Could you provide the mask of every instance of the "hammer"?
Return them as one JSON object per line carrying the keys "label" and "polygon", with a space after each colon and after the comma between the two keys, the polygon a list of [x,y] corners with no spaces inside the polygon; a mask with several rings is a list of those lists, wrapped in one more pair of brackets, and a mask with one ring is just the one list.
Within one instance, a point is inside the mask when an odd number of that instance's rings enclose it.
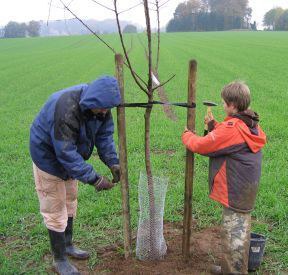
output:
{"label": "hammer", "polygon": [[[212,113],[212,107],[217,106],[219,105],[213,102],[207,101],[203,101],[203,105],[206,106],[207,106],[207,116],[209,117]],[[205,124],[204,131],[204,135],[205,137],[208,133],[208,126],[209,125]]]}

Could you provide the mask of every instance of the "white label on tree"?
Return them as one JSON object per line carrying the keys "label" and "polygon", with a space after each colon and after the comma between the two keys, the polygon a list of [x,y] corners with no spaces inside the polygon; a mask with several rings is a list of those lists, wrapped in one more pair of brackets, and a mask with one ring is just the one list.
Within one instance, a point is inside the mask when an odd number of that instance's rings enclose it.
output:
{"label": "white label on tree", "polygon": [[159,81],[153,73],[152,74],[152,80],[154,84],[158,86],[159,84],[160,86],[160,82]]}

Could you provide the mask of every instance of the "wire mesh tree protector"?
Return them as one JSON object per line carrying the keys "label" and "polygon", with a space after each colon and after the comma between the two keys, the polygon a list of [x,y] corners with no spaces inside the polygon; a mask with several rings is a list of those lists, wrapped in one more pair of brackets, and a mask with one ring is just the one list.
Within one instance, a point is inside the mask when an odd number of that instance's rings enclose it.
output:
{"label": "wire mesh tree protector", "polygon": [[[146,173],[141,172],[139,181],[138,190],[139,204],[140,212],[138,225],[136,249],[136,257],[141,260],[158,260],[164,257],[167,250],[167,246],[164,238],[163,231],[163,225],[164,209],[168,180],[167,178],[162,178],[153,176],[153,178],[148,178]],[[149,188],[148,182],[152,183],[153,189]]]}

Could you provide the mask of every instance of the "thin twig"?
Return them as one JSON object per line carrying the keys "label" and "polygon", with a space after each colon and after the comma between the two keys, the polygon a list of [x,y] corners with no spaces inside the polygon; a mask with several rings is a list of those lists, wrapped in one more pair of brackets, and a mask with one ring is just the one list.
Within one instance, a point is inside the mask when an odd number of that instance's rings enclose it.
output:
{"label": "thin twig", "polygon": [[172,75],[169,79],[157,86],[152,89],[153,91],[165,85],[173,79],[176,75],[174,75],[176,74]]}
{"label": "thin twig", "polygon": [[131,37],[130,43],[130,47],[127,51],[128,57],[133,48],[133,37]]}
{"label": "thin twig", "polygon": [[[120,25],[119,16],[117,9],[117,0],[114,0],[114,4],[116,19],[120,40],[128,66],[129,69],[134,80],[140,89],[146,93],[148,95],[147,89],[141,84],[136,76],[134,71],[133,71],[131,63],[128,55],[127,52],[123,37],[122,32]],[[146,83],[145,84],[146,86]]]}
{"label": "thin twig", "polygon": [[152,95],[153,90],[152,75],[152,52],[151,33],[151,28],[150,19],[148,2],[147,0],[143,0],[144,5],[144,9],[146,22],[147,32],[148,50],[148,91],[149,95]]}
{"label": "thin twig", "polygon": [[145,58],[149,59],[148,58],[148,55],[146,47],[141,39],[139,35],[137,35],[138,40],[143,48],[145,52]]}
{"label": "thin twig", "polygon": [[[70,32],[67,24],[66,13],[65,14],[66,9],[63,9],[64,12],[62,13],[64,13],[65,27],[68,34],[71,35],[71,33]],[[72,0],[69,2],[70,3],[66,5],[69,7],[71,5],[74,0]],[[75,19],[74,17],[73,19]]]}
{"label": "thin twig", "polygon": [[69,7],[72,3],[73,2],[75,1],[73,0],[71,0],[67,6]]}
{"label": "thin twig", "polygon": [[160,18],[159,5],[159,1],[157,0],[155,0],[155,2],[157,13],[157,49],[156,60],[156,64],[155,69],[156,67],[156,72],[158,73],[159,60],[160,56]]}
{"label": "thin twig", "polygon": [[54,0],[50,0],[49,7],[49,9],[47,21],[47,25],[48,27],[48,22],[50,18],[51,9],[52,1]]}
{"label": "thin twig", "polygon": [[95,0],[90,0],[97,4],[108,10],[113,11],[111,12],[115,12],[115,10],[103,4],[102,4],[99,2]]}
{"label": "thin twig", "polygon": [[[131,37],[130,43],[130,47],[127,51],[127,52],[128,57],[133,48],[133,37]],[[146,86],[146,83],[145,84]]]}
{"label": "thin twig", "polygon": [[118,12],[118,14],[121,14],[131,10],[143,4],[142,0],[141,2],[125,10]]}
{"label": "thin twig", "polygon": [[[157,12],[157,11],[162,9],[163,8],[165,4],[166,4],[171,0],[169,0],[167,1],[161,5],[158,6],[158,10],[157,8],[155,9],[150,8],[149,10]],[[155,4],[154,3],[154,5],[155,5]]]}
{"label": "thin twig", "polygon": [[[95,0],[90,0],[102,7],[115,13],[115,9],[109,7]],[[118,12],[118,14],[121,14],[131,10],[141,5],[142,5],[142,0],[141,2],[133,6],[122,11]]]}
{"label": "thin twig", "polygon": [[159,5],[159,9],[165,5],[172,0],[168,0],[163,3]]}
{"label": "thin twig", "polygon": [[68,34],[71,35],[71,34],[68,28],[67,23],[66,16],[66,12],[65,14],[66,9],[63,9],[63,11],[64,15],[63,13],[64,16],[65,28]]}
{"label": "thin twig", "polygon": [[[64,7],[66,9],[84,26],[98,39],[104,44],[115,54],[117,54],[115,50],[103,39],[95,32],[82,20],[66,5],[65,4],[62,0],[60,0],[60,1]],[[133,73],[137,79],[143,83],[145,86],[146,84],[146,83],[132,68]],[[129,63],[128,65],[125,61],[124,64],[124,65],[128,67],[130,70]],[[145,92],[147,92],[145,88],[144,87]]]}
{"label": "thin twig", "polygon": [[[50,0],[49,5],[49,10],[47,20],[47,26],[48,26],[50,18],[51,12],[51,7],[58,9],[61,9],[62,11],[62,8],[65,12],[65,8],[63,9],[63,7],[55,6],[57,5],[52,5],[52,1],[54,0]],[[69,4],[67,6],[69,7],[74,0],[71,0]],[[70,19],[65,18],[66,22],[68,20],[72,20]],[[58,21],[62,21],[60,20],[55,20]],[[74,18],[73,18],[71,19],[76,19]]]}
{"label": "thin twig", "polygon": [[104,40],[94,31],[84,22],[65,4],[62,0],[60,0],[60,1],[65,8],[66,9],[83,25],[95,36],[103,43],[115,54],[116,54],[116,51]]}
{"label": "thin twig", "polygon": [[[161,4],[159,0],[158,3],[158,4],[159,9],[166,4],[172,0],[168,0],[166,1],[165,2]],[[157,5],[156,3],[149,1],[150,4],[156,7]],[[150,10],[157,11],[157,9],[151,9],[150,7]]]}

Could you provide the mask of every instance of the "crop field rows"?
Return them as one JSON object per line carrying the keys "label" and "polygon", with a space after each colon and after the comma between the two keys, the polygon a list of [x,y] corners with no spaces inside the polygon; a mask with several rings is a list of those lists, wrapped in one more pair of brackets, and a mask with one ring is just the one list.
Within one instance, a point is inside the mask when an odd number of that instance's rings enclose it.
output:
{"label": "crop field rows", "polygon": [[[214,109],[214,116],[221,121],[224,117],[220,95],[221,88],[230,81],[237,79],[244,80],[250,88],[252,95],[252,109],[259,113],[261,125],[268,137],[268,143],[263,151],[262,177],[255,210],[252,214],[253,220],[253,231],[263,234],[267,237],[267,244],[265,258],[259,274],[269,273],[276,274],[288,269],[288,153],[288,138],[287,115],[288,90],[287,85],[288,35],[284,32],[213,32],[209,33],[192,33],[162,34],[159,73],[161,81],[168,79],[172,74],[176,74],[175,78],[164,87],[170,102],[185,102],[187,98],[188,61],[195,58],[198,62],[197,83],[197,104],[196,127],[198,134],[202,134],[205,111],[202,101],[207,100],[218,102],[219,106]],[[46,272],[51,262],[47,233],[39,213],[39,207],[33,180],[31,159],[29,153],[29,128],[35,116],[50,94],[65,87],[81,83],[89,82],[103,74],[115,74],[114,55],[92,36],[76,36],[70,37],[23,39],[0,39],[0,46],[0,241],[0,274],[32,274]],[[185,151],[180,138],[186,122],[186,108],[172,107],[178,118],[176,122],[169,120],[160,106],[155,106],[152,111],[151,142],[153,169],[155,175],[169,177],[164,216],[165,222],[181,223],[183,212],[185,157]],[[76,239],[93,252],[87,266],[92,270],[99,262],[99,258],[93,248],[121,241],[122,236],[121,195],[119,186],[108,192],[95,193],[92,187],[80,184],[78,216],[75,226]],[[126,112],[131,212],[131,219],[133,230],[137,230],[138,212],[137,188],[140,171],[144,170],[144,111],[140,108],[128,108]],[[193,203],[193,216],[199,229],[214,225],[219,225],[221,220],[221,206],[208,199],[208,159],[196,155]],[[147,73],[145,54],[139,39],[144,41],[144,35],[139,33],[138,37],[131,35],[125,37],[127,44],[133,39],[130,56],[136,71],[145,78]],[[136,87],[129,72],[125,69],[125,84],[126,102],[142,102],[146,99],[144,94]],[[99,173],[110,177],[109,171],[94,153],[90,161]],[[115,49],[121,51],[117,35],[105,35],[104,37]],[[113,110],[114,122],[117,113]]]}

